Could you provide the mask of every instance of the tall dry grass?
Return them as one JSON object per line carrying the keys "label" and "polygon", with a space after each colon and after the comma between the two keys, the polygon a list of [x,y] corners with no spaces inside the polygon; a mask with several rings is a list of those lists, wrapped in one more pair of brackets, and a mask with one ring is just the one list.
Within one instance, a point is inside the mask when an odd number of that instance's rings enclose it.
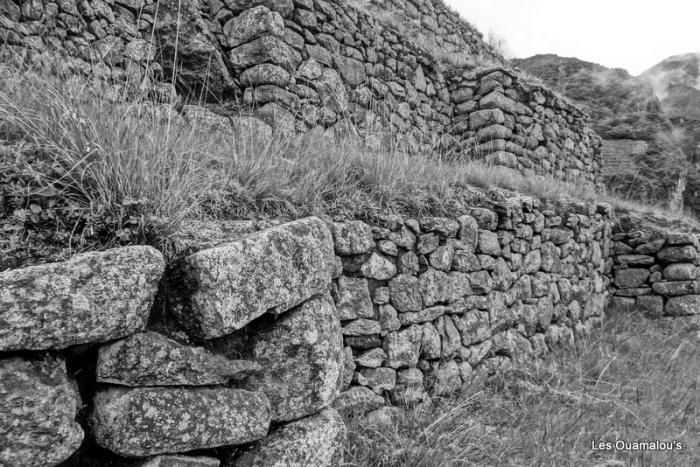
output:
{"label": "tall dry grass", "polygon": [[[578,342],[575,349],[551,355],[544,361],[496,377],[481,391],[460,399],[436,401],[430,409],[396,409],[390,423],[372,423],[372,419],[360,417],[348,421],[349,434],[345,451],[346,465],[353,466],[553,466],[692,466],[700,464],[700,421],[698,384],[700,377],[700,339],[697,324],[680,321],[650,322],[637,314],[615,317],[587,339]],[[683,450],[661,451],[593,450],[591,442],[613,442],[617,440],[680,442]]]}
{"label": "tall dry grass", "polygon": [[155,226],[165,232],[174,230],[182,219],[273,217],[292,218],[319,213],[369,219],[381,213],[434,214],[460,214],[494,186],[547,199],[602,200],[624,208],[660,210],[602,196],[589,187],[573,185],[542,176],[525,177],[513,170],[488,165],[469,153],[455,160],[437,149],[416,154],[398,144],[370,145],[369,140],[381,135],[371,134],[352,128],[341,138],[327,134],[294,135],[279,133],[270,141],[253,134],[242,134],[212,126],[204,119],[185,119],[173,104],[155,104],[142,94],[119,93],[97,80],[53,75],[40,70],[2,65],[0,69],[0,139],[29,142],[58,170],[48,173],[35,167],[32,158],[23,158],[21,151],[13,153],[12,164],[32,173],[39,184],[76,202],[93,218],[110,219],[117,232],[126,221],[144,228]]}

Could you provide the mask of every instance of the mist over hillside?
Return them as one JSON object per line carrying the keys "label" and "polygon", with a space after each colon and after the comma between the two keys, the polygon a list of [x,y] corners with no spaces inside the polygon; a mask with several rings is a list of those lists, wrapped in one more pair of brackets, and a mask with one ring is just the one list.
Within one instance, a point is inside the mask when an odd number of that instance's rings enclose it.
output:
{"label": "mist over hillside", "polygon": [[666,200],[676,189],[678,182],[691,167],[675,136],[675,129],[665,112],[651,83],[633,76],[623,69],[611,69],[594,63],[552,55],[537,55],[526,59],[513,59],[513,64],[530,73],[573,100],[589,113],[592,126],[604,140],[603,152],[605,171],[605,183],[609,190],[620,195],[659,201]]}

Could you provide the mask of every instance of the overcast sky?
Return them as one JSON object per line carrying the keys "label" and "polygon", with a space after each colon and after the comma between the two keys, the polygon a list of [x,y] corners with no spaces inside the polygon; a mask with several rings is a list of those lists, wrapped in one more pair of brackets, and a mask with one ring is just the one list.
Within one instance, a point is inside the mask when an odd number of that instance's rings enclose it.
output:
{"label": "overcast sky", "polygon": [[512,57],[523,58],[540,53],[554,53],[561,56],[575,57],[610,67],[624,68],[635,76],[669,56],[692,52],[700,52],[700,0],[465,0],[444,0],[486,35],[492,30],[506,42],[508,51]]}

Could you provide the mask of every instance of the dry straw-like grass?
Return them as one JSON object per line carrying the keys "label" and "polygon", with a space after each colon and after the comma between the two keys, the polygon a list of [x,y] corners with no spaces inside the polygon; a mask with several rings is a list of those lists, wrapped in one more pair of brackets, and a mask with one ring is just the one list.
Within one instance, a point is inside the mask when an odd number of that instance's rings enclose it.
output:
{"label": "dry straw-like grass", "polygon": [[[519,466],[530,465],[553,466],[655,466],[660,465],[691,466],[700,464],[700,445],[697,435],[700,429],[698,381],[700,349],[697,326],[677,320],[653,323],[638,315],[627,315],[614,318],[588,338],[578,341],[574,349],[553,354],[543,362],[530,364],[496,377],[481,391],[469,393],[458,399],[436,401],[429,409],[396,409],[390,423],[375,423],[363,416],[352,419],[348,422],[349,433],[345,450],[346,465],[429,467],[456,466]],[[672,451],[619,451],[593,450],[591,442],[613,442],[617,440],[680,442],[684,448]]]}
{"label": "dry straw-like grass", "polygon": [[126,219],[135,220],[144,228],[157,225],[162,232],[172,231],[184,219],[275,217],[288,219],[317,213],[369,219],[380,213],[434,214],[460,214],[489,188],[498,187],[546,199],[599,200],[626,209],[662,212],[662,207],[646,206],[601,195],[588,187],[565,183],[546,176],[525,177],[513,170],[491,166],[467,150],[460,158],[449,157],[439,149],[417,154],[398,144],[367,144],[377,136],[352,127],[343,137],[279,134],[269,141],[252,134],[238,134],[211,126],[206,120],[184,119],[173,104],[156,104],[140,93],[118,92],[97,80],[53,75],[40,70],[3,64],[0,68],[0,137],[7,141],[27,141],[61,170],[46,173],[34,169],[31,158],[23,158],[22,152],[6,153],[0,165],[10,163],[32,172],[39,184],[74,200],[94,218],[110,218],[118,227]]}

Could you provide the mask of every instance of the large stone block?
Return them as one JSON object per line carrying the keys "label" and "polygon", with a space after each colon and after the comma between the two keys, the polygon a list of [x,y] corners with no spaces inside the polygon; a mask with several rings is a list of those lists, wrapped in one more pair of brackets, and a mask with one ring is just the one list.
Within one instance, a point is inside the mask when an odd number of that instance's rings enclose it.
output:
{"label": "large stone block", "polygon": [[83,438],[83,431],[75,419],[81,401],[76,390],[67,378],[65,363],[60,359],[48,357],[31,361],[18,358],[0,360],[0,465],[8,466],[36,467],[59,464],[71,455],[79,448]]}
{"label": "large stone block", "polygon": [[209,339],[222,336],[241,328],[270,309],[271,313],[281,313],[298,305],[315,295],[326,293],[331,279],[334,262],[333,245],[330,233],[323,221],[312,217],[264,230],[229,243],[193,254],[184,260],[182,282],[185,295],[172,308],[182,325],[193,335],[199,338]]}
{"label": "large stone block", "polygon": [[414,325],[406,329],[396,332],[392,332],[387,335],[383,342],[383,348],[387,356],[386,365],[395,369],[413,367],[418,363],[422,338],[422,326]]}
{"label": "large stone block", "polygon": [[284,33],[284,21],[281,15],[277,12],[273,12],[265,6],[256,6],[229,20],[223,27],[223,32],[229,47],[236,47],[249,41],[264,35],[268,35],[282,37]]}
{"label": "large stone block", "polygon": [[241,71],[259,64],[269,62],[280,66],[292,74],[296,68],[301,63],[302,58],[299,53],[284,42],[276,37],[272,36],[264,36],[249,42],[232,49],[229,53],[229,60],[236,71]]}
{"label": "large stone block", "polygon": [[664,262],[671,263],[683,263],[692,262],[696,260],[698,256],[696,248],[692,246],[672,246],[664,248],[657,253],[658,259]]}
{"label": "large stone block", "polygon": [[639,287],[645,284],[649,276],[649,270],[645,269],[637,269],[634,268],[630,269],[620,269],[615,271],[615,286],[622,288],[634,288]]}
{"label": "large stone block", "polygon": [[115,388],[100,391],[96,394],[90,422],[94,438],[99,445],[119,455],[127,457],[142,457],[166,453],[173,453],[231,445],[245,444],[266,437],[270,422],[270,405],[265,395],[239,389],[221,388],[195,388],[191,389],[173,388]]}
{"label": "large stone block", "polygon": [[247,388],[264,392],[270,400],[273,421],[290,421],[315,413],[332,403],[342,386],[343,346],[340,324],[334,306],[328,299],[316,297],[276,319],[254,325],[250,333],[249,356],[263,367],[263,372],[249,378],[245,384]]}
{"label": "large stone block", "polygon": [[665,308],[665,314],[673,316],[687,316],[700,314],[700,295],[685,295],[687,296],[673,297],[668,299]]}
{"label": "large stone block", "polygon": [[375,245],[371,229],[368,225],[360,221],[352,221],[344,223],[336,223],[332,224],[332,230],[335,249],[336,253],[340,255],[357,255],[369,252]]}
{"label": "large stone block", "polygon": [[232,463],[225,463],[226,466],[247,467],[289,466],[303,466],[326,467],[341,465],[343,460],[343,450],[346,433],[346,428],[342,419],[335,410],[328,408],[317,414],[282,426],[275,431],[269,436],[257,443],[241,457]]}
{"label": "large stone block", "polygon": [[259,365],[248,361],[235,361],[213,354],[202,348],[185,346],[154,332],[145,332],[100,347],[97,361],[96,374],[98,382],[137,387],[144,386],[199,386],[224,384],[233,379],[241,379],[254,371],[260,370]]}
{"label": "large stone block", "polygon": [[138,246],[81,254],[68,261],[7,271],[0,273],[0,350],[29,350],[60,349],[79,344],[102,342],[123,337],[143,330],[149,317],[150,310],[164,267],[162,255],[154,248]]}

